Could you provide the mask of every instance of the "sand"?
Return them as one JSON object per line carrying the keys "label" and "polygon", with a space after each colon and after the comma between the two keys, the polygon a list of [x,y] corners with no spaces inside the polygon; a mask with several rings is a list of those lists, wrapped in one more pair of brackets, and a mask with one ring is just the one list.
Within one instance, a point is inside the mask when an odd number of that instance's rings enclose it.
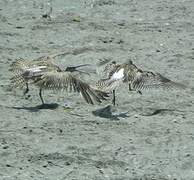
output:
{"label": "sand", "polygon": [[[0,7],[0,152],[0,180],[54,180],[175,180],[194,180],[194,92],[193,88],[194,74],[194,0],[140,0],[76,0],[55,0],[51,1],[27,0],[0,0]],[[77,94],[58,93],[50,91],[44,91],[44,98],[47,103],[53,103],[51,108],[39,108],[40,102],[37,89],[32,86],[27,100],[20,89],[10,90],[9,86],[11,74],[8,70],[10,64],[17,58],[34,59],[44,55],[53,54],[62,52],[67,53],[56,58],[56,62],[65,65],[72,65],[86,63],[95,64],[99,59],[108,58],[121,62],[132,59],[137,66],[144,69],[158,72],[173,80],[188,85],[191,89],[183,91],[173,91],[167,92],[159,91],[143,92],[143,96],[134,92],[128,92],[125,85],[116,91],[117,107],[111,107],[111,101],[98,105],[90,106]],[[86,77],[86,81],[97,80],[96,74],[91,77]],[[52,12],[49,17],[49,10],[52,6]]]}

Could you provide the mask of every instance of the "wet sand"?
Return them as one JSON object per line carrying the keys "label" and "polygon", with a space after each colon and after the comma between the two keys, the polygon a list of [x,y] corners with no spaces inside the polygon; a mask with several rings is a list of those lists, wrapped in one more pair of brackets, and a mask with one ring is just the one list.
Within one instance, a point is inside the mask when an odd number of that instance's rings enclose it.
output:
{"label": "wet sand", "polygon": [[[29,100],[24,98],[21,90],[17,89],[11,91],[9,87],[9,79],[12,75],[8,70],[10,64],[17,58],[34,59],[44,55],[53,54],[64,52],[65,54],[57,57],[56,62],[63,65],[70,65],[86,63],[95,63],[102,58],[111,58],[116,61],[123,62],[128,59],[132,59],[137,66],[146,70],[152,70],[160,73],[173,80],[187,85],[192,88],[194,80],[194,0],[189,0],[157,0],[153,1],[149,0],[142,1],[128,0],[91,0],[85,1],[53,0],[49,6],[49,1],[27,0],[0,0],[0,124],[0,180],[35,179],[54,180],[159,180],[168,180],[177,179],[190,180],[194,179],[194,90],[166,92],[160,91],[146,92],[141,95],[134,92],[129,93],[125,86],[117,91],[117,106],[113,108],[110,102],[105,102],[100,105],[89,106],[76,94],[57,93],[50,91],[44,91],[44,97],[47,103],[54,103],[46,108],[40,108],[40,102],[37,88],[31,87]],[[52,5],[51,17],[45,17]],[[90,82],[91,78],[87,77],[86,81]],[[98,78],[94,75],[93,81]]]}

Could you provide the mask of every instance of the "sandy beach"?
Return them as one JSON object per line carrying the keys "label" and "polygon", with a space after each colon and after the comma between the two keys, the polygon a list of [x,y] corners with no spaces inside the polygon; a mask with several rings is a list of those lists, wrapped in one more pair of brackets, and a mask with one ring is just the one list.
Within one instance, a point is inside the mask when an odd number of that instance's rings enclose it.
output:
{"label": "sandy beach", "polygon": [[[0,180],[148,180],[194,180],[194,175],[194,28],[194,0],[76,0],[0,0],[0,7]],[[39,109],[41,102],[38,95],[38,88],[30,86],[29,98],[24,98],[22,89],[10,89],[10,78],[12,74],[8,71],[10,64],[19,58],[30,60],[46,55],[64,53],[56,58],[56,63],[66,66],[86,63],[95,64],[99,59],[110,58],[121,63],[130,59],[140,68],[157,72],[174,81],[187,85],[189,89],[182,91],[151,91],[145,92],[141,95],[135,92],[129,92],[125,85],[116,91],[117,104],[114,108],[109,100],[101,104],[89,105],[77,94],[62,92],[44,91],[43,95],[46,103],[51,103],[52,107]],[[85,77],[87,82],[93,82],[99,78],[95,75]]]}

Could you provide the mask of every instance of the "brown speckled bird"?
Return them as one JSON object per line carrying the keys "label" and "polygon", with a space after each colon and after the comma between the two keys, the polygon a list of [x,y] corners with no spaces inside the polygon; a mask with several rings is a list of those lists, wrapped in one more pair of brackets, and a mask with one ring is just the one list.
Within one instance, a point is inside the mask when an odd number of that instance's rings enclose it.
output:
{"label": "brown speckled bird", "polygon": [[159,89],[159,88],[164,90],[171,89],[185,89],[186,87],[185,85],[178,83],[174,82],[158,73],[156,73],[149,71],[144,71],[140,69],[130,60],[125,63],[121,64],[116,63],[115,61],[111,61],[108,59],[104,59],[106,60],[102,60],[97,64],[98,66],[97,71],[102,77],[96,84],[96,88],[103,91],[108,92],[113,92],[113,98],[112,102],[114,106],[115,104],[115,90],[124,83],[128,83],[129,91],[136,91],[142,94],[141,91],[144,90],[155,89]]}
{"label": "brown speckled bird", "polygon": [[43,105],[44,101],[42,95],[42,89],[64,90],[68,92],[76,92],[80,93],[87,103],[92,104],[94,104],[94,100],[95,101],[99,103],[106,99],[108,96],[108,94],[100,90],[95,89],[93,88],[89,85],[78,78],[74,73],[75,72],[79,72],[78,68],[84,66],[88,65],[87,64],[83,65],[66,67],[66,69],[64,70],[55,64],[53,63],[53,59],[48,56],[49,57],[45,56],[31,61],[29,61],[22,59],[17,60],[11,64],[10,71],[11,71],[15,74],[14,75],[11,79],[11,83],[12,83],[14,87],[26,87],[26,89],[24,93],[25,95],[29,90],[29,84],[33,84],[38,87],[39,87],[39,95]]}

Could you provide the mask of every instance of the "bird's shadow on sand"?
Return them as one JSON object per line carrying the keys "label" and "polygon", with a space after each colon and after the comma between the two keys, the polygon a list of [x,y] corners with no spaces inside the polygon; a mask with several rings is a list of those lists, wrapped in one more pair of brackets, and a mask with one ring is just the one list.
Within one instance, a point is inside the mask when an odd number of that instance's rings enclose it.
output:
{"label": "bird's shadow on sand", "polygon": [[32,112],[37,112],[44,109],[54,110],[58,108],[60,106],[56,103],[52,103],[50,104],[43,104],[35,106],[28,107],[22,106],[24,107],[15,107],[15,106],[11,108],[18,110],[26,110]]}
{"label": "bird's shadow on sand", "polygon": [[159,109],[153,108],[146,108],[148,109],[144,112],[140,113],[141,116],[148,116],[163,115],[161,116],[169,114],[174,115],[178,113],[179,114],[185,115],[183,114],[186,113],[182,110],[174,109],[160,108]]}
{"label": "bird's shadow on sand", "polygon": [[93,115],[96,116],[103,118],[105,118],[113,120],[120,120],[120,118],[126,118],[130,116],[126,115],[129,113],[127,112],[115,113],[112,106],[110,105],[107,106],[103,108],[98,109],[93,111],[92,112]]}

